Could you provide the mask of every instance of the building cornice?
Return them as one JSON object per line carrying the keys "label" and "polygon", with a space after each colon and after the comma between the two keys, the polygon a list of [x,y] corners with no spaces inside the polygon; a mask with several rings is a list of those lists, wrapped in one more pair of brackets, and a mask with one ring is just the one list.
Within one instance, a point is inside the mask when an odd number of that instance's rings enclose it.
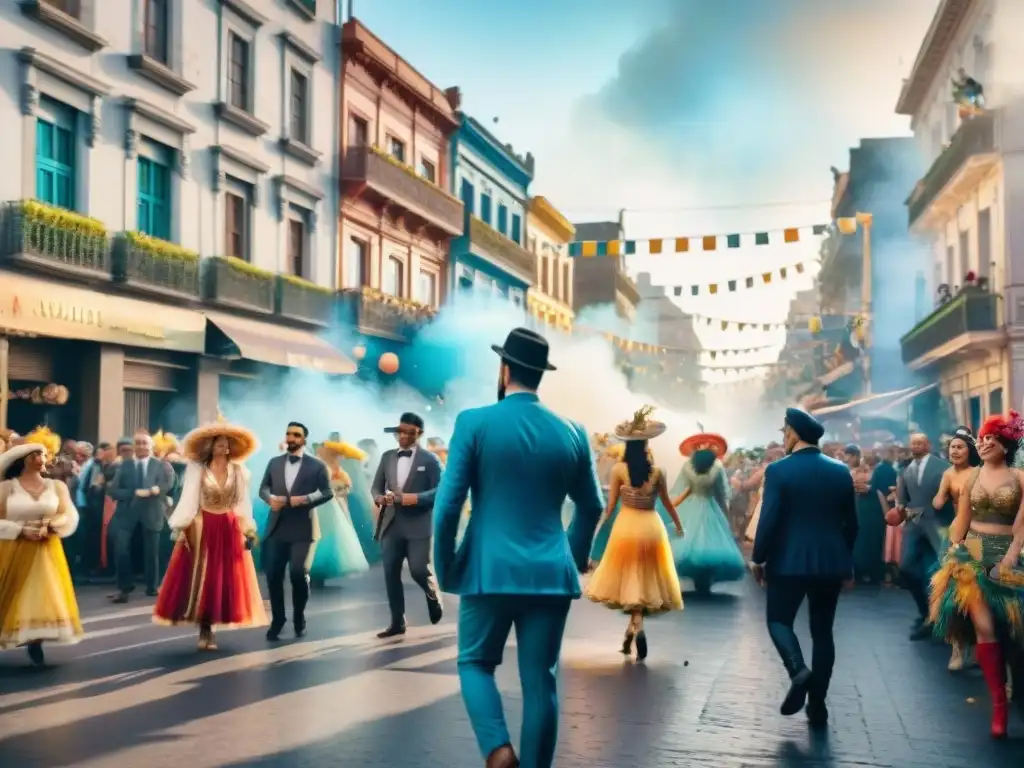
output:
{"label": "building cornice", "polygon": [[475,119],[463,113],[460,117],[459,141],[464,143],[477,152],[509,180],[525,190],[532,181],[532,157],[528,156],[526,161],[511,151],[511,147],[505,146]]}
{"label": "building cornice", "polygon": [[942,0],[922,43],[909,76],[905,79],[896,107],[896,114],[914,116],[920,109],[936,76],[938,70],[963,23],[978,0]]}
{"label": "building cornice", "polygon": [[575,227],[554,207],[552,203],[542,196],[533,196],[529,202],[529,213],[533,216],[562,244],[571,242],[575,235]]}

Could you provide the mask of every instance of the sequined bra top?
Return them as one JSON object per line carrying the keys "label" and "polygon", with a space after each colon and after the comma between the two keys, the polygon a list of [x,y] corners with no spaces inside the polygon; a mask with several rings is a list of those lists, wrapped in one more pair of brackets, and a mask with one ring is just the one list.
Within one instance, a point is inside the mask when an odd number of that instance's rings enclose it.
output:
{"label": "sequined bra top", "polygon": [[620,489],[621,505],[638,510],[655,510],[655,502],[658,495],[658,489],[660,474],[660,469],[653,467],[650,477],[641,487],[630,486],[628,472],[623,463],[621,471],[623,475],[623,484]]}
{"label": "sequined bra top", "polygon": [[980,473],[976,473],[971,479],[970,497],[972,512],[972,520],[976,522],[1010,526],[1014,523],[1021,501],[1022,491],[1015,473],[1012,480],[1002,483],[996,488],[990,491],[983,486],[979,479]]}

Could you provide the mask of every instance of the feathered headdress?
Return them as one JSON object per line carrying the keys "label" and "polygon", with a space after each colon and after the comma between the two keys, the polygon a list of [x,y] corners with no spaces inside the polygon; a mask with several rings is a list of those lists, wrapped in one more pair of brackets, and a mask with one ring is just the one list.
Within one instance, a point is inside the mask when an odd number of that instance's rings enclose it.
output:
{"label": "feathered headdress", "polygon": [[646,405],[634,412],[632,419],[623,422],[616,427],[615,432],[616,437],[623,440],[647,440],[652,439],[664,433],[667,427],[664,423],[651,420],[650,417],[654,410],[654,406]]}
{"label": "feathered headdress", "polygon": [[164,458],[170,453],[178,451],[179,447],[179,442],[177,437],[172,433],[166,433],[160,430],[152,438],[154,454],[159,458]]}
{"label": "feathered headdress", "polygon": [[983,438],[988,435],[993,435],[1004,440],[1015,442],[1020,442],[1024,437],[1024,419],[1016,410],[1011,410],[1007,416],[998,415],[990,416],[984,423],[978,433],[978,439]]}
{"label": "feathered headdress", "polygon": [[367,457],[366,453],[356,446],[342,441],[328,440],[321,445],[323,449],[328,452],[335,455],[341,459],[353,459],[359,461],[365,461]]}
{"label": "feathered headdress", "polygon": [[51,458],[56,456],[61,452],[62,441],[61,436],[53,432],[46,426],[40,426],[24,437],[25,443],[40,445],[44,447]]}

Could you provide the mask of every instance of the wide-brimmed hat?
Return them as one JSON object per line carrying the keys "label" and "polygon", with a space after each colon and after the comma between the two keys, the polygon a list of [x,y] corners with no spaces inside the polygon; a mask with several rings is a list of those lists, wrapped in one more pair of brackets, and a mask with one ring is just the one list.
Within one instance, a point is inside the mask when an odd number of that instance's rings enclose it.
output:
{"label": "wide-brimmed hat", "polygon": [[549,362],[549,344],[544,337],[529,329],[520,327],[514,329],[509,333],[503,346],[492,345],[492,350],[498,354],[504,361],[513,363],[529,369],[543,371],[553,371],[557,368]]}
{"label": "wide-brimmed hat", "polygon": [[341,459],[353,459],[359,461],[365,461],[368,455],[361,449],[356,446],[346,442],[338,440],[327,440],[320,446],[322,450]]}
{"label": "wide-brimmed hat", "polygon": [[621,440],[628,441],[649,440],[659,436],[666,431],[666,426],[663,422],[654,421],[649,418],[655,407],[647,405],[637,410],[632,418],[619,424],[615,429],[615,436]]}
{"label": "wide-brimmed hat", "polygon": [[243,461],[258,450],[259,443],[255,435],[245,428],[229,423],[219,416],[216,422],[196,428],[187,434],[182,441],[182,453],[191,461],[202,462],[209,461],[212,444],[218,437],[226,437],[230,445],[229,459],[236,461]]}
{"label": "wide-brimmed hat", "polygon": [[699,450],[709,450],[715,453],[718,458],[722,458],[728,451],[728,444],[724,437],[718,434],[714,433],[701,432],[688,437],[680,444],[679,449],[682,456],[688,457]]}
{"label": "wide-brimmed hat", "polygon": [[45,453],[47,449],[40,443],[25,443],[12,447],[0,454],[0,480],[4,480],[8,479],[6,476],[8,470],[13,464],[31,454],[36,452]]}

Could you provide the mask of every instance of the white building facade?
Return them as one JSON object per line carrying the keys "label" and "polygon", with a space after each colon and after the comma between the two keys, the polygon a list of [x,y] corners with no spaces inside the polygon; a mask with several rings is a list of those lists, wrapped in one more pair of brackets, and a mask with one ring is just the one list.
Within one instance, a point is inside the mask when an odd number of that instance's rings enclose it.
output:
{"label": "white building facade", "polygon": [[0,58],[0,114],[5,127],[0,145],[0,200],[35,199],[97,219],[110,231],[140,232],[207,256],[233,256],[269,272],[289,273],[333,288],[337,199],[334,168],[338,57],[335,3],[323,0],[287,0],[273,3],[239,0],[35,0],[4,4],[0,11]]}
{"label": "white building facade", "polygon": [[[997,62],[1009,53],[999,31],[1018,13],[1008,4],[989,0],[942,0],[900,97],[896,112],[911,116],[911,125],[928,170],[909,195],[907,202],[909,231],[930,245],[934,260],[922,270],[935,298],[935,308],[901,338],[903,360],[909,367],[937,380],[954,422],[976,427],[989,415],[1024,405],[1024,292],[1017,286],[1024,285],[1024,223],[1012,213],[1024,209],[1024,114],[1018,99],[1000,93]],[[976,114],[962,114],[950,92],[960,69],[986,87],[987,110]]]}

